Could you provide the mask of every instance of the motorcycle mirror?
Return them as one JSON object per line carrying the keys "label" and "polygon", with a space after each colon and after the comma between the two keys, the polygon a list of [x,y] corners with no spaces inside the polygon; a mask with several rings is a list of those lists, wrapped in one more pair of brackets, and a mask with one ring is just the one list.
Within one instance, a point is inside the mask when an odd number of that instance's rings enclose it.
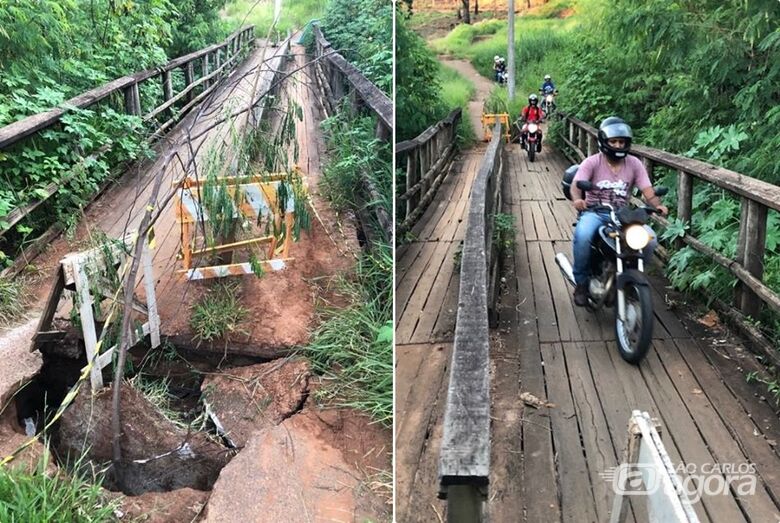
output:
{"label": "motorcycle mirror", "polygon": [[590,181],[584,180],[578,180],[577,183],[577,187],[581,190],[585,191],[589,191],[593,189],[593,185]]}
{"label": "motorcycle mirror", "polygon": [[658,197],[666,195],[668,192],[668,188],[663,186],[660,186],[655,188],[655,193]]}

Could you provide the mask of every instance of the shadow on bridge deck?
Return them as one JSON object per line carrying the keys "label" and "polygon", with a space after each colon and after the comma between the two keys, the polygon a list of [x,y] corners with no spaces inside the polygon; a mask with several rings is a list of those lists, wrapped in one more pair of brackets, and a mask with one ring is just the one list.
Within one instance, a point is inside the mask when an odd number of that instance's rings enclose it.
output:
{"label": "shadow on bridge deck", "polygon": [[[693,506],[702,521],[779,521],[780,459],[775,449],[780,423],[771,406],[757,398],[743,376],[755,359],[724,331],[705,331],[683,307],[668,307],[670,293],[657,265],[650,269],[656,313],[653,348],[639,367],[624,363],[615,348],[612,311],[595,314],[574,305],[570,290],[553,259],[555,252],[571,253],[571,234],[575,213],[560,191],[560,176],[569,163],[557,152],[547,149],[531,164],[516,144],[505,152],[504,212],[514,214],[517,228],[514,250],[505,261],[499,308],[499,328],[491,332],[492,457],[488,507],[491,522],[608,521],[614,495],[611,484],[601,476],[620,463],[627,440],[627,422],[633,409],[646,410],[661,422],[662,439],[675,465],[683,463],[705,480],[714,465],[737,469],[754,463],[757,479],[755,492],[746,494],[733,486],[718,495],[706,495]],[[396,429],[397,521],[431,521],[444,514],[444,503],[436,500],[438,455],[453,336],[458,282],[452,256],[464,229],[442,218],[457,216],[467,188],[455,189],[476,172],[478,150],[468,153],[448,179],[449,188],[432,204],[416,228],[419,240],[399,249],[397,271]],[[556,405],[538,410],[524,405],[519,396],[525,391]],[[641,500],[635,502],[629,520],[647,521]]]}

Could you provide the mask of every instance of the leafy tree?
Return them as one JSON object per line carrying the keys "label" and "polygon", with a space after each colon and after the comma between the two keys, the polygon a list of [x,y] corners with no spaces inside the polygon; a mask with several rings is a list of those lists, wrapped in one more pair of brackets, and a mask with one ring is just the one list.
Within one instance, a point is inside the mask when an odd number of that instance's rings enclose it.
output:
{"label": "leafy tree", "polygon": [[322,28],[331,44],[348,60],[361,70],[365,76],[386,93],[391,95],[393,82],[392,69],[392,17],[393,9],[390,0],[331,0],[325,15],[321,21]]}
{"label": "leafy tree", "polygon": [[396,20],[396,131],[398,142],[413,138],[446,114],[447,109],[439,99],[438,64],[433,54],[426,46],[422,38],[407,27],[407,22],[399,15]]}

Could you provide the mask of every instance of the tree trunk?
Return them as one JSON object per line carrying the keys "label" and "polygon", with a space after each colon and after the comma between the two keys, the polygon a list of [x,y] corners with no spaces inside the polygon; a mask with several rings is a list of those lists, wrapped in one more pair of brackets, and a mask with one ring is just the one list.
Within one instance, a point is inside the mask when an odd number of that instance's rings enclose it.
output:
{"label": "tree trunk", "polygon": [[474,7],[474,14],[476,17],[479,13],[479,7],[478,0],[475,0]]}
{"label": "tree trunk", "polygon": [[464,23],[469,24],[471,23],[470,19],[469,4],[469,0],[462,0],[463,10],[463,19]]}

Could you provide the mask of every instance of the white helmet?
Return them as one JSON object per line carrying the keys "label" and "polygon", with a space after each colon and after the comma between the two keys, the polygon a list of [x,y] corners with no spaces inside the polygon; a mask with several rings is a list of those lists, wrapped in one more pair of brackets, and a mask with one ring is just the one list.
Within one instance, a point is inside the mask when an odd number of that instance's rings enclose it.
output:
{"label": "white helmet", "polygon": [[544,76],[544,80],[547,81],[547,80],[551,80],[551,76],[548,74]]}
{"label": "white helmet", "polygon": [[495,56],[494,57],[494,61],[499,61],[500,57],[497,55]]}

